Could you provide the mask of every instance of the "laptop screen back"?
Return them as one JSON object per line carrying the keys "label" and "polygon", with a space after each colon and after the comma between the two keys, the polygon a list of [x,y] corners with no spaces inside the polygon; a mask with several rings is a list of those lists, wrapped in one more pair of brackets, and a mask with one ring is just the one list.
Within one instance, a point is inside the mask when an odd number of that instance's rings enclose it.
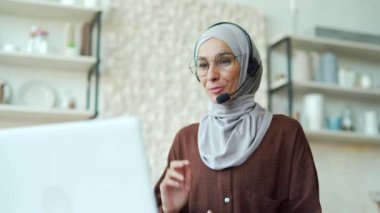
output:
{"label": "laptop screen back", "polygon": [[156,211],[152,187],[151,187],[147,163],[143,149],[139,123],[137,119],[131,118],[120,118],[118,119],[90,121],[5,130],[0,130],[0,212],[9,213],[69,213],[142,212],[147,213]]}

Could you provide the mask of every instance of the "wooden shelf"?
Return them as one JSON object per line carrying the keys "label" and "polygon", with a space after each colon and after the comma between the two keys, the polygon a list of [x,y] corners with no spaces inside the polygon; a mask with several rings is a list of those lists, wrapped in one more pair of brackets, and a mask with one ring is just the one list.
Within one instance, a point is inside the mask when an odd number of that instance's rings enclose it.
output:
{"label": "wooden shelf", "polygon": [[291,39],[293,48],[297,48],[314,51],[322,52],[327,51],[331,51],[338,54],[344,55],[348,55],[360,58],[379,60],[380,58],[380,45],[370,44],[371,43],[358,42],[336,39],[320,37],[287,35],[281,36],[274,39],[269,44],[276,44],[285,39]]}
{"label": "wooden shelf", "polygon": [[0,104],[0,120],[3,121],[12,120],[21,121],[42,123],[49,122],[62,122],[69,121],[84,120],[89,119],[93,116],[93,112],[86,110],[75,110],[53,109],[44,109],[27,107],[23,106],[17,106]]}
{"label": "wooden shelf", "polygon": [[[295,93],[303,93],[301,94],[319,92],[328,95],[333,95],[341,97],[346,98],[371,101],[376,100],[380,100],[380,89],[371,89],[349,88],[342,88],[337,85],[320,83],[319,82],[305,81],[292,81],[293,85],[295,89]],[[288,79],[282,79],[272,83],[271,87],[271,91],[278,90],[285,87],[288,83]]]}
{"label": "wooden shelf", "polygon": [[309,142],[333,142],[345,144],[372,145],[380,145],[380,135],[378,136],[373,136],[365,135],[353,132],[337,131],[323,130],[317,131],[305,130],[306,137],[308,138]]}
{"label": "wooden shelf", "polygon": [[96,58],[88,56],[67,56],[55,54],[40,54],[34,53],[12,52],[5,52],[0,50],[0,64],[15,64],[18,66],[28,66],[26,67],[32,66],[53,68],[57,69],[74,70],[80,70],[86,73],[92,66],[96,64]]}
{"label": "wooden shelf", "polygon": [[91,22],[94,18],[97,12],[101,10],[98,8],[92,8],[76,5],[65,5],[58,2],[47,1],[27,0],[0,0],[0,13],[4,13],[14,15],[23,15],[44,18],[49,18],[63,20],[72,21],[76,21]]}

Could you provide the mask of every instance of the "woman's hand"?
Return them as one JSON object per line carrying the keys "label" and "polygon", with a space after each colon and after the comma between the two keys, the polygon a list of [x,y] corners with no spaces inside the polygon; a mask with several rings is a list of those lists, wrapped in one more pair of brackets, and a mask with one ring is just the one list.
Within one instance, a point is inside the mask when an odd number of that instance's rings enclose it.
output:
{"label": "woman's hand", "polygon": [[178,161],[170,161],[170,165],[167,170],[164,178],[160,185],[161,196],[162,204],[162,210],[166,213],[179,212],[188,201],[189,193],[191,185],[191,174],[190,165],[188,160],[184,160]]}

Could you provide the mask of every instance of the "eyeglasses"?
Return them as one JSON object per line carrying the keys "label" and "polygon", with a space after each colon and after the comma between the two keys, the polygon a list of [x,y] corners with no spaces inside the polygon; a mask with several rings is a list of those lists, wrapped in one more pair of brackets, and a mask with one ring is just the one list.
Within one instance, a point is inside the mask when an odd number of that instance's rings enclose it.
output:
{"label": "eyeglasses", "polygon": [[219,70],[224,71],[229,71],[234,65],[236,57],[240,57],[228,52],[223,53],[218,54],[215,56],[215,60],[209,61],[208,61],[204,58],[198,58],[195,62],[191,62],[189,69],[199,77],[203,77],[206,76],[210,66],[210,62],[215,62],[215,63]]}

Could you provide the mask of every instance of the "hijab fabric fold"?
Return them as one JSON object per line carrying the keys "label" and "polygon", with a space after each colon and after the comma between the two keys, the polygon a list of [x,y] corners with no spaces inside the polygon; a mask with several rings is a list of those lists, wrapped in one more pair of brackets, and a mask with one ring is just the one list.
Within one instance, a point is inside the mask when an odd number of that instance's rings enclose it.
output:
{"label": "hijab fabric fold", "polygon": [[[229,101],[222,104],[210,103],[209,112],[201,117],[198,133],[198,147],[202,161],[210,168],[216,170],[220,170],[241,165],[251,156],[258,147],[268,129],[272,119],[272,114],[268,111],[262,108],[259,104],[254,101],[254,96],[260,84],[262,71],[262,65],[253,77],[247,74],[248,57],[249,55],[248,41],[246,35],[237,27],[231,24],[221,24],[208,29],[198,40],[195,50],[195,57],[197,57],[199,48],[204,42],[211,38],[218,38],[228,45],[236,56],[241,55],[241,57],[237,57],[240,65],[240,75],[238,87],[243,86],[241,90]],[[253,56],[261,63],[260,55],[252,42],[252,48]],[[245,85],[242,84],[247,81]]]}

